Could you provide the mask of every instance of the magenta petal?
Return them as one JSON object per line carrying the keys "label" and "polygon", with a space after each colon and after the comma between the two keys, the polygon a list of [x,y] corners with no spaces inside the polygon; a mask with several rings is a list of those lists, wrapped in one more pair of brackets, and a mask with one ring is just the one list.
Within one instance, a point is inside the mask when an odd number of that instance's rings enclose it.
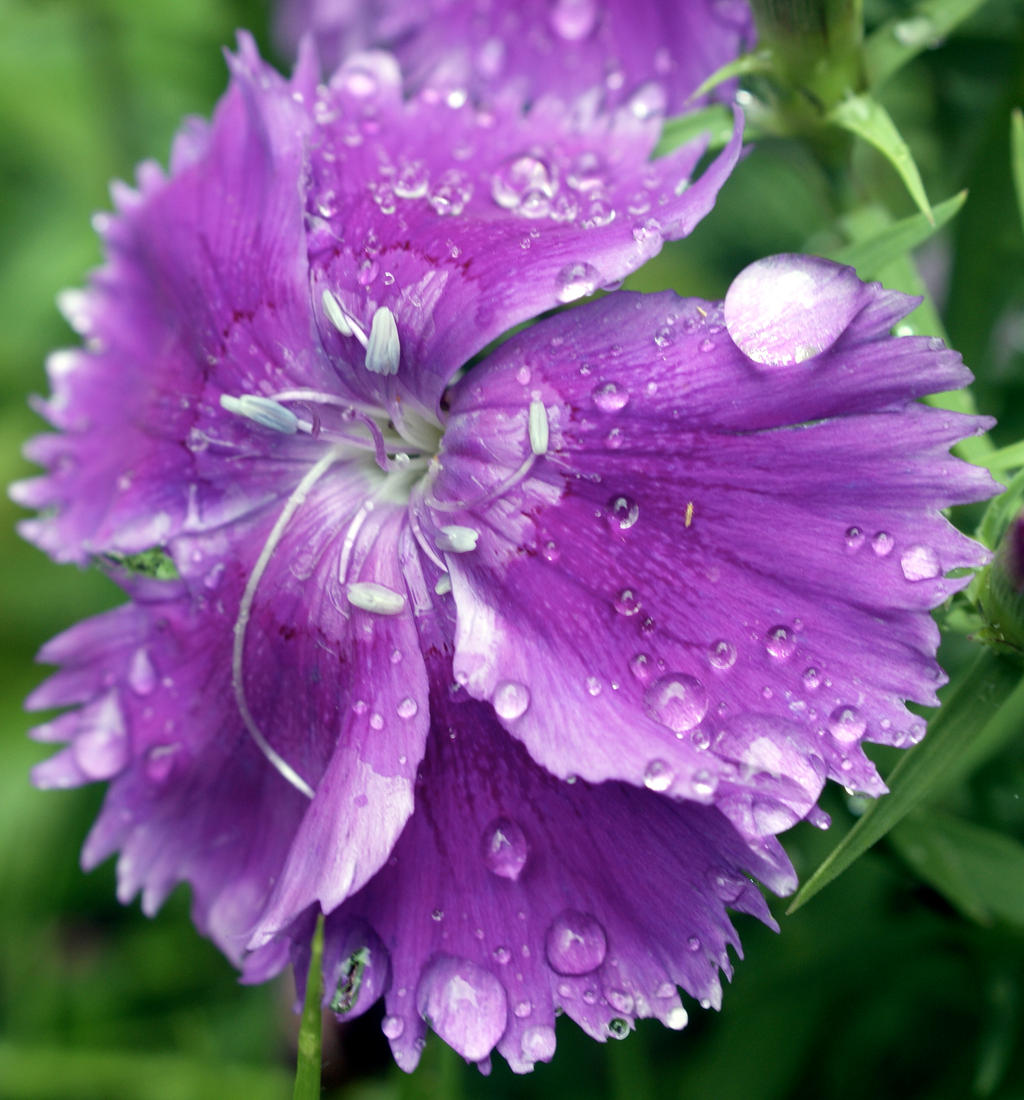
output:
{"label": "magenta petal", "polygon": [[[988,475],[948,456],[949,445],[978,428],[979,422],[915,403],[916,395],[963,384],[965,373],[956,356],[926,340],[890,338],[894,296],[873,285],[855,291],[862,307],[826,352],[804,363],[761,368],[731,342],[718,306],[662,296],[619,295],[539,324],[511,340],[454,390],[440,472],[423,499],[434,520],[480,532],[474,552],[448,555],[458,616],[455,676],[476,697],[489,700],[508,729],[550,772],[600,781],[615,778],[721,807],[751,839],[778,832],[809,812],[827,775],[872,793],[883,787],[859,745],[865,739],[905,745],[920,737],[920,721],[905,710],[904,699],[933,704],[941,673],[934,659],[938,631],[927,612],[966,582],[943,574],[984,561],[985,553],[942,519],[940,508],[991,494]],[[546,424],[543,453],[536,454],[534,414]],[[831,264],[825,280],[847,278]]]}
{"label": "magenta petal", "polygon": [[[343,940],[350,954],[362,948],[367,928],[386,950],[391,974],[384,1025],[399,1065],[408,1070],[416,1064],[427,1023],[468,1060],[483,1061],[495,1047],[518,1073],[555,1053],[554,1016],[561,1009],[598,1040],[623,1034],[637,1018],[654,1017],[677,1029],[687,1021],[676,986],[710,1007],[720,1002],[719,969],[731,974],[727,947],[739,948],[726,906],[772,922],[761,896],[746,875],[756,874],[777,890],[790,891],[796,883],[787,861],[771,843],[755,855],[717,809],[672,801],[619,784],[563,784],[544,772],[504,733],[487,707],[468,699],[448,699],[446,686],[437,682],[431,702],[434,725],[417,794],[417,807],[385,868],[327,920],[327,944]],[[491,858],[499,821],[520,865],[515,875],[503,874]]]}
{"label": "magenta petal", "polygon": [[466,0],[413,4],[400,0],[281,0],[278,21],[280,37],[293,48],[303,34],[313,33],[322,58],[334,65],[354,50],[371,46],[394,49],[414,90],[426,85],[449,91],[460,90],[485,100],[510,91],[530,101],[548,93],[569,100],[598,87],[610,103],[622,103],[632,98],[637,110],[654,109],[675,113],[690,106],[688,98],[701,81],[751,45],[752,29],[749,9],[743,1],[688,0],[684,3],[662,3],[655,0],[519,0],[514,4],[481,4]]}

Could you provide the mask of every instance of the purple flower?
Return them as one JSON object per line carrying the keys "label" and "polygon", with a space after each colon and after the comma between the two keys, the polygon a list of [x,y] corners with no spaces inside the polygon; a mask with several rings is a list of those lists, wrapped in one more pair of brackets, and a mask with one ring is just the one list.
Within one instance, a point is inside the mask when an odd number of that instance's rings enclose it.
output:
{"label": "purple flower", "polygon": [[374,46],[394,50],[413,89],[429,86],[489,99],[510,90],[531,100],[548,93],[570,100],[592,89],[601,89],[609,103],[620,104],[631,98],[633,109],[642,114],[678,113],[688,107],[688,97],[706,77],[750,47],[753,39],[752,19],[746,0],[630,0],[519,0],[514,4],[468,0],[436,0],[418,5],[396,0],[282,0],[277,24],[281,40],[292,49],[304,33],[312,33],[323,58],[335,64],[354,50]]}
{"label": "purple flower", "polygon": [[[30,707],[72,707],[36,730],[37,738],[68,744],[34,773],[43,787],[110,780],[106,803],[84,847],[87,867],[118,851],[119,895],[152,913],[179,880],[192,884],[195,922],[256,982],[305,957],[316,911],[327,912],[326,1003],[348,1017],[385,998],[385,1030],[400,1066],[416,1065],[427,1023],[463,1056],[484,1065],[495,1048],[520,1072],[552,1056],[558,1008],[597,1038],[624,1034],[640,1016],[684,1026],[679,990],[715,1006],[736,939],[726,908],[772,919],[749,875],[784,894],[796,881],[775,834],[810,815],[826,777],[872,793],[884,789],[860,742],[911,743],[920,732],[903,701],[935,702],[937,632],[927,611],[964,583],[943,575],[985,557],[938,510],[991,492],[987,475],[949,457],[948,447],[981,423],[917,404],[916,397],[969,380],[957,355],[928,340],[887,335],[913,302],[823,260],[781,256],[746,269],[722,304],[620,293],[537,322],[461,374],[462,367],[510,326],[622,276],[706,213],[737,155],[738,137],[697,183],[682,187],[699,150],[646,164],[658,127],[631,112],[478,110],[429,95],[403,102],[395,65],[383,54],[353,58],[321,89],[306,54],[290,83],[269,71],[244,39],[229,91],[210,126],[189,124],[174,144],[170,178],[146,164],[103,229],[109,258],[86,292],[63,303],[87,346],[50,359],[53,396],[39,408],[58,430],[28,447],[48,472],[15,488],[16,499],[43,512],[23,532],[60,561],[107,555],[131,602],[65,632],[40,653],[61,668],[30,697]],[[158,548],[178,576],[141,577],[134,556]]]}

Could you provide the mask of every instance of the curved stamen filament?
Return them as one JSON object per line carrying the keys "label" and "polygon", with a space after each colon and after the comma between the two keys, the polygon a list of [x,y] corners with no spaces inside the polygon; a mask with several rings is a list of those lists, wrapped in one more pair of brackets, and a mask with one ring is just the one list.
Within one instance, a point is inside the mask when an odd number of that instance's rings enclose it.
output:
{"label": "curved stamen filament", "polygon": [[341,448],[335,447],[323,455],[305,475],[293,491],[277,519],[261,551],[244,589],[234,627],[232,658],[232,687],[238,711],[249,734],[262,753],[283,778],[308,798],[314,798],[314,790],[276,751],[265,738],[251,713],[245,692],[243,672],[245,637],[257,588],[269,562],[281,540],[288,524],[317,482],[330,467],[346,456]]}

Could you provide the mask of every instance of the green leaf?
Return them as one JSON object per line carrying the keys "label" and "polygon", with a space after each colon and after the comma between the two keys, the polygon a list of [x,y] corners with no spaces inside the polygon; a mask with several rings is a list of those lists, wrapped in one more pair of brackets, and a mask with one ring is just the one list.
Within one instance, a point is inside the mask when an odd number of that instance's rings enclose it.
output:
{"label": "green leaf", "polygon": [[965,915],[979,923],[987,925],[999,920],[1024,927],[1024,845],[1007,836],[965,821],[932,813],[921,812],[910,816],[891,832],[891,840],[908,864]]}
{"label": "green leaf", "polygon": [[830,883],[925,800],[954,784],[1014,737],[1019,736],[1024,710],[1024,681],[1018,662],[986,649],[947,693],[947,697],[931,722],[926,740],[904,755],[888,779],[891,793],[873,802],[800,889],[786,912],[792,914]]}
{"label": "green leaf", "polygon": [[1019,215],[1024,228],[1024,115],[1020,108],[1015,108],[1011,115],[1011,168]]}
{"label": "green leaf", "polygon": [[772,70],[771,55],[768,51],[761,50],[741,56],[725,64],[705,79],[689,97],[690,101],[699,99],[723,82],[741,76],[755,74],[765,74]]}
{"label": "green leaf", "polygon": [[730,110],[722,104],[716,104],[688,114],[668,119],[664,123],[660,140],[653,153],[654,158],[659,158],[704,135],[709,135],[709,149],[724,147],[734,132],[735,121]]}
{"label": "green leaf", "polygon": [[934,218],[919,172],[908,147],[885,108],[868,94],[849,96],[834,107],[827,117],[832,123],[871,144],[887,158],[899,174],[912,198],[929,221],[933,222]]}
{"label": "green leaf", "polygon": [[102,556],[116,566],[133,574],[159,580],[168,580],[179,579],[180,575],[174,561],[166,551],[160,548],[155,548],[126,556],[116,552],[108,552]]}
{"label": "green leaf", "polygon": [[980,8],[986,0],[925,0],[908,15],[893,18],[875,30],[865,42],[863,52],[865,69],[869,87],[876,88],[921,52],[935,47],[959,24]]}
{"label": "green leaf", "polygon": [[297,1065],[293,1096],[293,1100],[318,1100],[321,1094],[322,976],[323,934],[323,918],[322,913],[318,918],[312,941],[304,1002],[298,1039]]}
{"label": "green leaf", "polygon": [[929,220],[924,214],[916,214],[891,224],[880,232],[864,240],[855,241],[832,252],[829,258],[854,267],[863,281],[877,279],[888,264],[911,251],[930,237],[957,214],[966,201],[967,191],[963,191],[936,206],[933,211],[933,220]]}

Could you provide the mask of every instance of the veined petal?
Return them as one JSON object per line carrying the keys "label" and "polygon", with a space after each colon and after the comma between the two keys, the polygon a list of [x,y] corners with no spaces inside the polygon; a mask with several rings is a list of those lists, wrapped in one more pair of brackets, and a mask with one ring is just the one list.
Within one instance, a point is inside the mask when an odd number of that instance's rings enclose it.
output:
{"label": "veined petal", "polygon": [[609,102],[617,105],[637,96],[637,110],[655,103],[672,114],[687,107],[689,94],[708,76],[751,44],[753,28],[749,10],[745,2],[724,3],[700,0],[668,4],[650,0],[522,0],[514,5],[445,0],[415,5],[396,0],[355,3],[350,0],[284,0],[279,5],[278,27],[281,39],[293,48],[303,34],[313,33],[321,56],[333,65],[358,48],[381,47],[395,50],[413,90],[427,85],[448,92],[460,90],[484,101],[512,92],[528,101],[550,93],[567,100],[598,87]]}
{"label": "veined petal", "polygon": [[[22,533],[59,560],[83,561],[100,552],[136,553],[200,531],[219,530],[290,494],[329,443],[374,450],[382,464],[404,441],[422,452],[421,421],[437,431],[443,387],[471,357],[513,325],[623,278],[660,249],[663,240],[685,236],[709,209],[740,152],[740,131],[697,181],[689,182],[704,145],[698,141],[653,164],[646,160],[660,133],[658,121],[627,109],[602,114],[594,96],[568,109],[556,99],[539,99],[525,114],[517,102],[485,110],[430,94],[404,100],[397,67],[388,54],[360,54],[318,87],[306,53],[289,81],[272,72],[245,36],[231,62],[232,83],[208,127],[191,123],[175,145],[170,178],[150,163],[141,170],[138,193],[122,187],[114,193],[119,209],[104,231],[108,259],[85,291],[64,295],[65,312],[88,341],[83,350],[57,352],[48,363],[53,395],[38,408],[61,433],[32,440],[26,453],[48,471],[13,488],[14,499],[47,515],[23,522]],[[381,441],[389,418],[402,440]]]}
{"label": "veined petal", "polygon": [[[39,767],[36,781],[57,786],[110,777],[114,781],[82,857],[90,867],[119,848],[119,895],[126,901],[141,888],[145,910],[153,912],[177,881],[188,880],[196,891],[196,921],[236,962],[249,940],[289,923],[314,900],[331,909],[364,884],[386,859],[412,808],[412,784],[424,748],[428,718],[425,671],[413,616],[427,600],[404,510],[373,499],[358,480],[348,489],[361,504],[345,500],[345,478],[316,485],[276,544],[268,540],[276,516],[262,516],[245,532],[250,548],[273,547],[262,569],[246,559],[209,563],[207,539],[183,544],[182,582],[126,582],[135,603],[79,626],[45,647],[40,657],[64,666],[29,701],[35,707],[79,703],[80,708],[44,726],[43,737],[70,740],[69,750]],[[404,600],[400,614],[378,615],[347,600],[346,589],[359,583],[386,586]]]}
{"label": "veined petal", "polygon": [[[915,404],[915,396],[964,384],[965,372],[957,356],[923,339],[891,339],[893,294],[855,282],[848,291],[864,299],[828,351],[793,365],[755,364],[730,339],[719,306],[662,295],[619,295],[544,322],[512,339],[455,389],[437,477],[424,501],[451,522],[480,531],[476,552],[448,557],[458,618],[455,676],[475,697],[489,700],[509,730],[555,775],[623,780],[720,806],[751,838],[777,832],[808,812],[826,775],[873,794],[883,786],[859,747],[862,739],[908,745],[924,731],[903,701],[935,702],[937,630],[927,611],[967,581],[944,577],[950,569],[982,563],[985,551],[949,526],[939,509],[992,493],[988,475],[948,456],[949,445],[980,427],[979,421]],[[529,410],[539,400],[547,409],[549,448],[530,462]]]}
{"label": "veined petal", "polygon": [[[561,783],[540,768],[505,734],[486,705],[451,695],[440,668],[431,695],[432,730],[417,794],[417,807],[384,870],[326,921],[327,945],[343,941],[350,958],[369,944],[364,973],[381,990],[380,973],[389,973],[384,1029],[401,1068],[414,1068],[428,1024],[465,1058],[482,1063],[495,1047],[519,1073],[554,1054],[556,1013],[562,1010],[599,1041],[624,1035],[638,1018],[654,1017],[677,1029],[687,1023],[677,986],[709,1008],[720,1003],[719,970],[732,974],[727,947],[740,948],[725,908],[748,912],[772,924],[762,897],[747,875],[755,874],[778,890],[791,890],[796,881],[784,856],[770,843],[756,855],[718,809],[666,800],[623,784]],[[352,997],[352,1015],[369,1007],[372,997]],[[303,929],[294,929],[302,971]],[[339,972],[337,953],[326,978]]]}

